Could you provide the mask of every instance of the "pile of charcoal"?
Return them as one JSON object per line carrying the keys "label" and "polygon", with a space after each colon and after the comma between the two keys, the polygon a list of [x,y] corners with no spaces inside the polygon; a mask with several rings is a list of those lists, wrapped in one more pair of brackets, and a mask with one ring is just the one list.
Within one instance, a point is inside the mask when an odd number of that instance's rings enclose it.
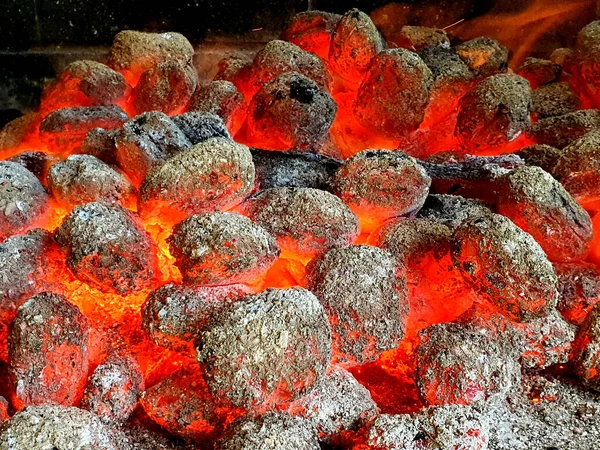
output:
{"label": "pile of charcoal", "polygon": [[214,81],[199,81],[193,63],[194,49],[182,34],[123,31],[117,35],[106,62],[78,61],[69,65],[43,92],[39,111],[16,119],[0,132],[0,450],[321,450],[593,450],[600,440],[600,258],[600,176],[600,109],[600,65],[600,20],[581,29],[574,49],[556,49],[548,60],[529,58],[516,70],[508,69],[509,51],[499,43],[484,37],[453,45],[445,30],[408,26],[384,38],[368,15],[353,9],[342,16],[312,10],[295,16],[281,35],[251,58],[233,53],[220,62]]}

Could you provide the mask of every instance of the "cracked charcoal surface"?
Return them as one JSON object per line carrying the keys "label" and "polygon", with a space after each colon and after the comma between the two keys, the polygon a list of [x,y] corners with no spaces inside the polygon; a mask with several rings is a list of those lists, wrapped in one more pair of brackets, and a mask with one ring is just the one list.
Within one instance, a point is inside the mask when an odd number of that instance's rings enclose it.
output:
{"label": "cracked charcoal surface", "polygon": [[212,287],[186,286],[171,284],[167,284],[151,292],[142,308],[142,328],[150,334],[155,343],[163,347],[182,352],[189,351],[196,336],[211,315],[226,307],[231,303],[240,299],[251,292],[245,285],[216,286]]}
{"label": "cracked charcoal surface", "polygon": [[292,43],[309,52],[312,52],[324,60],[328,59],[331,42],[334,32],[342,15],[316,10],[311,10],[298,13],[292,17],[281,34],[281,39]]}
{"label": "cracked charcoal surface", "polygon": [[110,204],[119,204],[124,205],[128,203],[135,191],[132,185],[123,175],[92,155],[70,155],[66,160],[54,164],[49,170],[48,179],[49,188],[54,198],[61,204],[70,209],[81,204],[98,201]]}
{"label": "cracked charcoal surface", "polygon": [[600,307],[595,306],[589,314],[578,331],[576,339],[573,345],[573,365],[576,374],[584,385],[589,388],[600,391],[600,366],[599,362],[600,344]]}
{"label": "cracked charcoal surface", "polygon": [[483,77],[493,75],[494,73],[507,71],[509,50],[497,41],[487,37],[479,37],[463,43],[455,47],[456,52],[476,75]]}
{"label": "cracked charcoal surface", "polygon": [[117,165],[116,154],[116,149],[115,138],[121,131],[120,129],[106,130],[99,128],[95,128],[90,130],[83,141],[80,148],[76,149],[73,153],[80,154],[88,154],[95,157],[108,164],[113,165]]}
{"label": "cracked charcoal surface", "polygon": [[465,279],[480,294],[484,296],[495,305],[509,318],[519,321],[527,321],[547,315],[557,303],[557,278],[553,268],[539,244],[530,236],[506,218],[495,213],[464,221],[455,232],[452,256],[455,264],[462,272]]}
{"label": "cracked charcoal surface", "polygon": [[564,82],[554,83],[539,87],[532,91],[532,112],[540,118],[559,116],[573,112],[581,108],[581,104],[580,100],[577,96],[571,89],[568,83]]}
{"label": "cracked charcoal surface", "polygon": [[582,262],[576,263],[560,263],[554,265],[558,278],[558,286],[559,298],[557,308],[567,320],[575,325],[581,325],[596,303],[600,302],[600,270],[595,264]]}
{"label": "cracked charcoal surface", "polygon": [[562,70],[562,66],[554,62],[547,60],[538,58],[528,57],[517,70],[517,74],[527,79],[532,87],[534,89],[538,87],[554,81],[558,78]]}
{"label": "cracked charcoal surface", "polygon": [[172,118],[173,122],[180,128],[192,144],[192,146],[213,137],[232,138],[222,118],[215,114],[198,112],[188,112],[176,116]]}
{"label": "cracked charcoal surface", "polygon": [[19,164],[15,162],[1,161],[0,166],[0,240],[24,230],[29,227],[34,226],[37,221],[41,219],[48,209],[48,195],[35,175]]}
{"label": "cracked charcoal surface", "polygon": [[108,205],[100,203],[90,203],[74,208],[56,231],[55,239],[66,253],[67,264],[76,277],[91,284],[104,292],[115,292],[121,295],[125,295],[153,285],[156,269],[156,248],[150,237],[141,227],[131,212],[117,205]]}
{"label": "cracked charcoal surface", "polygon": [[305,421],[297,417],[292,416],[286,413],[270,412],[256,418],[247,418],[234,423],[229,431],[220,441],[216,447],[220,450],[320,450],[320,448],[315,430]]}
{"label": "cracked charcoal surface", "polygon": [[416,26],[406,25],[401,28],[400,32],[394,35],[393,42],[398,46],[413,51],[419,51],[429,47],[437,47],[450,48],[450,41],[445,30],[441,29],[421,26]]}
{"label": "cracked charcoal surface", "polygon": [[293,415],[297,415],[306,419],[316,428],[322,442],[334,441],[337,437],[336,435],[344,431],[356,431],[366,424],[369,420],[377,414],[377,407],[368,390],[363,386],[347,371],[336,366],[323,380],[322,384],[315,389],[312,393],[296,402],[290,410]]}
{"label": "cracked charcoal surface", "polygon": [[138,185],[152,168],[164,163],[168,158],[189,148],[191,143],[182,130],[164,113],[157,111],[152,111],[136,116],[125,124],[122,130],[115,136],[116,154],[116,159],[119,165],[127,174],[134,184]]}
{"label": "cracked charcoal surface", "polygon": [[365,245],[351,245],[332,249],[318,259],[312,262],[307,269],[307,277],[310,289],[319,299],[328,314],[333,336],[333,363],[345,367],[349,367],[374,361],[381,352],[396,348],[403,337],[409,308],[404,277],[400,275],[399,270],[393,257],[387,251]]}
{"label": "cracked charcoal surface", "polygon": [[190,63],[194,54],[194,49],[187,39],[181,34],[172,32],[162,33],[148,33],[136,31],[126,30],[118,33],[115,37],[109,52],[107,65],[122,73],[133,86],[137,84],[139,77],[146,71],[166,60],[176,60],[182,63]]}
{"label": "cracked charcoal surface", "polygon": [[487,214],[493,212],[481,200],[465,198],[461,196],[441,194],[432,194],[427,197],[423,206],[417,214],[417,218],[431,219],[440,221],[449,228],[454,229],[460,225],[465,219]]}
{"label": "cracked charcoal surface", "polygon": [[433,81],[432,72],[418,55],[405,49],[389,49],[382,51],[372,59],[368,67],[368,71],[361,84],[353,106],[356,119],[365,127],[372,129],[382,136],[391,139],[400,139],[417,129],[423,120],[428,103],[430,91]]}
{"label": "cracked charcoal surface", "polygon": [[256,171],[255,183],[258,190],[283,187],[298,188],[311,188],[323,190],[328,190],[331,178],[341,164],[339,161],[319,154],[266,151],[258,149],[251,149],[252,156]]}
{"label": "cracked charcoal surface", "polygon": [[534,144],[523,148],[516,152],[518,156],[525,160],[526,164],[540,167],[547,172],[554,175],[554,168],[557,162],[563,154],[563,150],[544,144]]}
{"label": "cracked charcoal surface", "polygon": [[198,359],[206,374],[207,381],[213,395],[219,398],[226,397],[235,405],[250,408],[262,405],[273,405],[298,398],[309,393],[322,382],[331,357],[331,332],[325,311],[315,296],[303,288],[291,288],[286,290],[268,289],[258,294],[249,296],[213,316],[200,333],[196,342]]}
{"label": "cracked charcoal surface", "polygon": [[18,413],[1,428],[0,435],[0,447],[4,450],[39,450],[58,449],[81,450],[117,450],[117,446],[113,443],[110,430],[103,425],[97,416],[87,411],[72,407],[50,406],[38,406],[29,408]]}
{"label": "cracked charcoal surface", "polygon": [[135,359],[131,356],[112,353],[96,368],[87,381],[80,407],[97,414],[101,421],[109,425],[122,426],[132,413],[144,388],[144,382],[140,367]]}
{"label": "cracked charcoal surface", "polygon": [[143,73],[132,93],[130,103],[135,114],[140,114],[147,111],[161,111],[170,116],[184,109],[195,91],[198,83],[196,71],[192,65],[175,60],[168,60],[162,62]]}
{"label": "cracked charcoal surface", "polygon": [[338,170],[332,182],[332,191],[343,200],[360,219],[362,232],[373,230],[378,224],[392,217],[411,214],[419,210],[425,201],[432,181],[424,169],[417,160],[401,152],[378,150],[365,150],[346,160]]}
{"label": "cracked charcoal surface", "polygon": [[565,114],[560,116],[544,118],[539,120],[531,126],[530,135],[537,143],[549,145],[560,149],[564,148],[573,142],[581,138],[589,132],[600,130],[600,110],[588,109]]}
{"label": "cracked charcoal surface", "polygon": [[513,389],[518,389],[520,382],[520,367],[510,349],[505,348],[505,343],[490,336],[477,326],[455,323],[443,323],[428,327],[420,332],[421,342],[416,352],[417,382],[421,396],[429,405],[466,404],[483,401],[491,397],[500,398],[510,394]]}
{"label": "cracked charcoal surface", "polygon": [[10,381],[15,393],[13,404],[19,409],[27,406],[51,403],[67,406],[72,406],[80,400],[88,373],[88,343],[89,325],[86,317],[63,296],[46,292],[30,297],[19,309],[10,329],[9,340],[9,369]]}
{"label": "cracked charcoal surface", "polygon": [[265,190],[250,198],[243,206],[246,214],[254,221],[261,225],[276,238],[279,245],[284,252],[294,253],[303,256],[313,256],[330,248],[351,243],[359,235],[359,225],[358,218],[339,198],[327,192],[309,188],[275,188]]}
{"label": "cracked charcoal surface", "polygon": [[194,146],[185,152],[177,154],[150,172],[140,187],[139,204],[141,214],[147,216],[159,214],[184,218],[192,214],[199,214],[222,209],[229,209],[238,204],[251,192],[254,182],[255,172],[250,151],[246,146],[224,138],[211,138]]}
{"label": "cracked charcoal surface", "polygon": [[240,130],[246,117],[246,100],[244,94],[240,92],[232,82],[224,80],[215,80],[203,86],[199,86],[193,96],[188,107],[188,111],[215,114],[222,119],[230,133],[234,135]]}
{"label": "cracked charcoal surface", "polygon": [[588,253],[593,234],[590,216],[561,185],[549,174],[538,167],[532,166],[523,166],[514,169],[505,175],[500,177],[498,181],[498,189],[497,212],[509,218],[524,231],[532,235],[542,248],[551,261],[564,262],[584,260]]}
{"label": "cracked charcoal surface", "polygon": [[328,57],[333,71],[345,79],[358,83],[367,72],[372,58],[385,48],[385,43],[379,32],[368,15],[357,9],[352,9],[344,14],[338,22],[332,38]]}
{"label": "cracked charcoal surface", "polygon": [[329,93],[322,89],[312,80],[296,72],[287,72],[265,83],[252,100],[249,106],[247,124],[249,134],[254,141],[260,142],[261,147],[272,150],[284,150],[295,149],[316,152],[324,143],[337,111],[337,105]]}
{"label": "cracked charcoal surface", "polygon": [[531,91],[528,81],[518,75],[510,74],[499,74],[487,78],[460,100],[456,127],[454,133],[463,147],[475,149],[498,146],[517,138],[522,132],[528,129],[530,123]]}
{"label": "cracked charcoal surface", "polygon": [[176,259],[175,265],[181,270],[184,282],[206,285],[217,285],[247,282],[266,272],[279,256],[280,250],[275,239],[261,226],[239,214],[224,212],[215,212],[192,216],[175,226],[172,235],[168,240],[171,253]]}

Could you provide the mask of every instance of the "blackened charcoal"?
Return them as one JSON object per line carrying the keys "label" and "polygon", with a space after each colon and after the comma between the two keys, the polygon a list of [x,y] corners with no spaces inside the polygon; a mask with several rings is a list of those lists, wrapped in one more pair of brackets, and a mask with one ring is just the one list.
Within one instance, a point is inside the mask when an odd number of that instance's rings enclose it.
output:
{"label": "blackened charcoal", "polygon": [[217,115],[212,113],[192,112],[188,112],[176,116],[172,118],[173,122],[178,126],[193,145],[197,144],[211,138],[215,137],[232,138],[222,118]]}
{"label": "blackened charcoal", "polygon": [[48,176],[48,186],[53,196],[59,203],[70,209],[81,204],[98,201],[110,204],[120,204],[125,206],[131,201],[131,197],[134,193],[134,189],[130,182],[120,173],[92,155],[70,155],[66,160],[54,164],[50,169]]}
{"label": "blackened charcoal", "polygon": [[435,81],[434,87],[441,87],[441,85],[469,81],[474,77],[465,62],[459,57],[455,50],[441,46],[434,46],[425,48],[419,51],[419,55],[431,71]]}
{"label": "blackened charcoal", "polygon": [[414,26],[406,25],[401,28],[398,34],[394,34],[392,41],[396,46],[414,51],[419,51],[428,47],[441,47],[450,48],[450,41],[445,30],[441,29],[421,26]]}
{"label": "blackened charcoal", "polygon": [[89,131],[95,128],[113,129],[121,127],[129,118],[125,112],[118,106],[112,105],[110,106],[72,107],[56,110],[47,115],[40,125],[40,138],[48,147],[51,152],[58,153],[69,153],[76,148],[80,146]]}
{"label": "blackened charcoal", "polygon": [[10,380],[15,393],[14,404],[18,410],[30,405],[52,404],[71,406],[77,404],[81,398],[87,377],[88,367],[88,341],[89,327],[87,319],[78,308],[61,295],[46,292],[31,297],[20,307],[10,329],[9,340],[9,370]]}
{"label": "blackened charcoal", "polygon": [[529,165],[537,166],[549,173],[554,174],[554,168],[557,162],[563,154],[563,151],[549,145],[541,144],[534,144],[523,148],[515,153],[524,160]]}
{"label": "blackened charcoal", "polygon": [[357,9],[352,9],[343,15],[338,23],[333,36],[329,53],[329,61],[334,72],[341,77],[354,83],[359,83],[368,70],[372,58],[385,48],[385,43],[379,32],[368,15]]}
{"label": "blackened charcoal", "polygon": [[338,170],[332,182],[332,191],[344,201],[359,218],[362,232],[370,232],[391,217],[413,214],[421,208],[428,194],[431,180],[426,171],[417,160],[399,151],[367,150],[357,154],[346,160]]}
{"label": "blackened charcoal", "polygon": [[122,130],[105,130],[101,128],[95,128],[90,130],[83,141],[80,148],[76,149],[73,153],[86,154],[94,156],[107,164],[113,165],[117,165],[115,138]]}
{"label": "blackened charcoal", "polygon": [[584,385],[599,392],[600,390],[600,369],[599,365],[600,341],[600,308],[596,305],[589,314],[579,329],[573,347],[573,364],[575,372]]}
{"label": "blackened charcoal", "polygon": [[564,317],[571,323],[577,325],[581,325],[589,313],[600,300],[600,268],[593,263],[579,262],[577,263],[560,263],[554,265],[558,278],[558,284],[559,298],[557,308]]}
{"label": "blackened charcoal", "polygon": [[139,365],[135,359],[131,356],[112,353],[94,370],[87,382],[81,403],[81,407],[94,413],[106,424],[120,426],[130,417],[144,389],[144,381]]}
{"label": "blackened charcoal", "polygon": [[577,96],[571,89],[568,83],[564,82],[560,82],[538,87],[532,91],[532,112],[540,118],[558,116],[570,113],[580,109],[581,105],[580,99]]}
{"label": "blackened charcoal", "polygon": [[145,216],[162,215],[179,221],[192,214],[199,214],[222,209],[229,209],[240,203],[252,191],[255,173],[251,153],[246,146],[225,138],[211,138],[194,146],[185,152],[176,155],[169,159],[162,165],[152,170],[145,179],[140,188],[139,203],[141,214]]}
{"label": "blackened charcoal", "polygon": [[454,48],[458,54],[475,74],[483,77],[506,71],[508,63],[509,50],[497,41],[493,39],[485,37],[479,37],[458,45]]}
{"label": "blackened charcoal", "polygon": [[184,64],[176,60],[168,60],[160,63],[142,74],[137,85],[133,90],[132,95],[129,101],[135,115],[148,111],[160,111],[168,115],[175,114],[185,109],[197,86],[198,81],[195,69],[189,64]]}
{"label": "blackened charcoal", "polygon": [[171,253],[175,258],[175,263],[182,273],[184,282],[202,285],[219,285],[235,283],[249,282],[268,270],[279,256],[280,250],[275,239],[261,226],[239,214],[224,212],[215,212],[189,217],[174,227],[172,236],[168,240]]}
{"label": "blackened charcoal", "polygon": [[484,79],[479,85],[460,100],[456,127],[454,132],[462,146],[475,151],[479,148],[484,148],[498,146],[509,142],[518,137],[521,133],[530,127],[531,92],[528,81],[518,75],[510,74],[499,74]]}
{"label": "blackened charcoal", "polygon": [[363,386],[347,371],[335,366],[319,386],[310,394],[296,402],[289,410],[293,415],[305,418],[316,428],[321,442],[329,442],[336,439],[337,435],[344,431],[355,431],[361,428],[372,418],[377,414],[377,407],[368,390]]}
{"label": "blackened charcoal", "polygon": [[141,404],[145,412],[153,421],[172,434],[189,440],[198,441],[208,440],[214,442],[215,438],[220,435],[227,424],[242,414],[243,410],[231,408],[229,404],[221,398],[212,396],[197,366],[189,366],[170,375],[157,384],[146,390],[141,400]]}
{"label": "blackened charcoal", "polygon": [[531,126],[530,134],[537,143],[549,145],[561,149],[590,132],[595,131],[600,129],[600,110],[589,109],[587,110],[582,110],[554,117],[550,117],[539,120]]}
{"label": "blackened charcoal", "polygon": [[292,43],[309,52],[315,53],[322,59],[327,60],[333,34],[342,15],[315,10],[301,12],[293,16],[282,32],[281,39]]}
{"label": "blackened charcoal", "polygon": [[[361,84],[354,105],[354,115],[362,125],[375,131],[382,136],[392,139],[402,138],[411,132],[417,129],[423,120],[429,100],[429,94],[433,79],[431,71],[418,55],[405,49],[390,49],[382,51],[372,59],[368,67],[368,71]],[[411,92],[410,96],[405,95],[407,91]]]}
{"label": "blackened charcoal", "polygon": [[184,63],[190,63],[194,54],[194,49],[187,39],[181,34],[172,32],[162,33],[148,33],[136,31],[127,30],[117,33],[109,52],[107,65],[122,73],[132,86],[137,85],[139,78],[143,73],[164,61],[174,60]]}
{"label": "blackened charcoal", "polygon": [[54,159],[47,153],[34,151],[27,151],[18,154],[8,159],[7,161],[15,162],[21,165],[36,176],[40,182],[44,185],[46,184],[46,178],[50,167]]}
{"label": "blackened charcoal", "polygon": [[275,188],[265,190],[248,199],[243,208],[246,214],[254,221],[266,228],[276,239],[284,254],[298,255],[302,257],[312,257],[330,248],[351,243],[359,235],[359,221],[355,214],[337,197],[327,192],[309,188]]}
{"label": "blackened charcoal", "polygon": [[288,72],[265,83],[252,100],[249,107],[247,120],[248,132],[252,141],[263,148],[273,150],[283,150],[296,149],[316,152],[324,143],[337,111],[337,106],[330,94],[322,89],[312,80],[296,72]]}
{"label": "blackened charcoal", "polygon": [[439,220],[447,226],[453,229],[459,226],[465,219],[487,214],[493,212],[484,203],[476,199],[468,199],[461,196],[438,194],[432,194],[427,197],[422,207],[417,214],[418,218]]}
{"label": "blackened charcoal", "polygon": [[403,337],[409,308],[404,278],[391,254],[384,250],[365,245],[352,245],[332,249],[311,263],[307,269],[307,277],[310,290],[318,297],[329,317],[333,339],[333,363],[343,367],[349,367],[373,361],[384,351],[396,348]]}
{"label": "blackened charcoal", "polygon": [[2,161],[0,165],[0,240],[24,230],[33,226],[43,217],[48,208],[48,196],[42,185],[35,175],[16,162]]}
{"label": "blackened charcoal", "polygon": [[514,169],[499,178],[497,182],[497,189],[498,195],[496,207],[498,213],[510,218],[517,226],[534,237],[551,261],[566,262],[584,260],[588,253],[593,236],[591,219],[589,215],[562,186],[559,182],[541,168],[533,166],[523,166]]}
{"label": "blackened charcoal", "polygon": [[320,154],[267,151],[258,149],[251,149],[252,156],[256,171],[255,183],[258,190],[282,187],[303,188],[312,188],[324,190],[328,189],[331,178],[340,165],[339,161]]}
{"label": "blackened charcoal", "polygon": [[503,343],[476,327],[465,324],[453,323],[443,323],[428,327],[420,333],[421,342],[417,350],[417,382],[421,396],[429,405],[466,404],[483,401],[493,397],[505,397],[514,389],[518,389],[520,378],[520,367],[511,351],[505,348]]}
{"label": "blackened charcoal", "polygon": [[130,93],[131,89],[122,74],[99,62],[88,60],[80,60],[67,65],[55,81],[45,88],[42,95],[40,109],[44,115],[61,108],[77,106],[95,106],[99,105],[124,104]]}
{"label": "blackened charcoal", "polygon": [[119,165],[126,173],[136,186],[140,183],[151,169],[163,163],[169,157],[190,147],[191,143],[182,130],[164,113],[157,111],[153,111],[136,116],[125,124],[122,131],[115,136],[116,152],[116,159]]}
{"label": "blackened charcoal", "polygon": [[211,317],[196,341],[197,357],[205,373],[211,392],[218,398],[226,397],[235,405],[247,408],[279,404],[296,399],[309,393],[322,381],[331,358],[331,332],[325,311],[315,296],[303,288],[291,288],[286,290],[268,289],[258,294],[249,296]]}
{"label": "blackened charcoal", "polygon": [[455,264],[462,272],[465,279],[478,292],[498,307],[509,318],[519,321],[526,321],[545,316],[557,303],[557,278],[553,268],[539,244],[529,235],[516,226],[511,220],[497,214],[489,214],[465,221],[456,229],[452,256]]}
{"label": "blackened charcoal", "polygon": [[76,277],[105,292],[115,292],[122,295],[126,295],[152,285],[156,274],[156,247],[147,233],[141,228],[133,214],[121,206],[98,203],[88,203],[73,209],[56,231],[55,239],[66,253],[67,264]]}
{"label": "blackened charcoal", "polygon": [[285,413],[275,412],[270,412],[256,418],[247,418],[234,423],[224,437],[219,441],[218,448],[224,450],[320,450],[316,432],[309,422]]}
{"label": "blackened charcoal", "polygon": [[556,80],[560,74],[562,69],[561,65],[551,61],[543,59],[530,57],[525,59],[521,66],[518,68],[516,73],[528,80],[532,88],[534,89],[540,86],[547,84]]}
{"label": "blackened charcoal", "polygon": [[18,413],[9,421],[5,424],[0,432],[0,448],[9,449],[46,450],[50,449],[105,450],[119,450],[112,438],[112,433],[109,428],[105,427],[96,415],[87,411],[78,408],[46,405],[28,408]]}
{"label": "blackened charcoal", "polygon": [[239,131],[246,117],[246,101],[245,97],[232,82],[224,80],[215,80],[203,86],[199,86],[193,96],[188,107],[188,111],[215,114],[221,117],[230,133],[234,135]]}
{"label": "blackened charcoal", "polygon": [[167,284],[151,292],[142,308],[142,328],[149,333],[155,343],[163,347],[182,352],[189,351],[197,334],[204,326],[209,317],[216,312],[224,308],[232,302],[240,299],[251,291],[245,285],[237,285],[206,287],[195,286],[191,287],[172,284]]}

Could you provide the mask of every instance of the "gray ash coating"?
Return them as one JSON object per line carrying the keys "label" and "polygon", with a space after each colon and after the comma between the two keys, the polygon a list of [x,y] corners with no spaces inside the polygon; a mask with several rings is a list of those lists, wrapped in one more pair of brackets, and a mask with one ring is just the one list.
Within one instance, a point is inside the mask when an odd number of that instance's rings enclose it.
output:
{"label": "gray ash coating", "polygon": [[285,413],[275,412],[269,412],[256,418],[248,417],[232,424],[229,430],[216,446],[220,450],[321,450],[316,432],[306,420]]}
{"label": "gray ash coating", "polygon": [[509,218],[524,231],[532,235],[545,252],[551,261],[566,262],[584,260],[588,253],[593,236],[592,223],[589,215],[563,187],[559,182],[541,168],[534,166],[523,166],[514,169],[497,179],[497,212]]}
{"label": "gray ash coating", "polygon": [[515,154],[525,160],[526,164],[540,167],[547,172],[554,175],[554,168],[557,162],[563,154],[563,150],[544,144],[533,144],[517,151]]}
{"label": "gray ash coating", "polygon": [[156,271],[156,247],[149,236],[138,223],[131,212],[118,205],[108,205],[95,202],[76,207],[64,220],[55,233],[55,239],[66,253],[67,265],[78,278],[89,283],[104,292],[115,292],[122,295],[130,294],[153,284]]}
{"label": "gray ash coating", "polygon": [[222,118],[215,114],[211,113],[196,112],[194,111],[181,114],[173,117],[172,119],[176,126],[178,126],[193,145],[197,144],[213,137],[232,138]]}
{"label": "gray ash coating", "polygon": [[441,46],[431,46],[423,49],[419,51],[419,55],[423,61],[430,69],[434,79],[434,89],[441,86],[449,86],[455,83],[466,82],[473,79],[473,75],[466,63],[459,57],[455,50]]}
{"label": "gray ash coating", "polygon": [[172,284],[167,284],[151,292],[142,308],[142,329],[149,333],[156,344],[169,349],[182,352],[190,350],[196,336],[212,314],[228,306],[231,302],[237,301],[251,292],[245,285],[237,285],[206,287],[195,286],[191,287]]}
{"label": "gray ash coating", "polygon": [[316,295],[328,314],[333,336],[333,363],[343,367],[350,367],[376,360],[380,353],[397,347],[403,337],[409,306],[404,278],[392,255],[381,249],[365,245],[351,245],[332,249],[317,259],[312,261],[307,268],[307,278],[309,289]]}
{"label": "gray ash coating", "polygon": [[46,179],[49,167],[53,163],[54,159],[52,156],[45,152],[33,151],[24,151],[26,152],[19,153],[6,160],[9,161],[18,163],[31,172],[36,176],[42,185],[46,185]]}
{"label": "gray ash coating", "polygon": [[148,111],[160,111],[170,115],[185,108],[196,89],[198,82],[196,71],[192,65],[171,59],[160,63],[143,73],[140,78],[138,83],[133,90],[130,103],[136,115]]}
{"label": "gray ash coating", "polygon": [[120,426],[124,424],[132,413],[144,389],[144,382],[142,373],[138,363],[132,356],[112,353],[96,368],[89,378],[86,385],[80,407],[97,414],[101,421],[109,425]]}
{"label": "gray ash coating", "polygon": [[461,196],[441,194],[432,194],[427,197],[423,206],[417,214],[417,218],[430,219],[441,221],[445,225],[452,229],[456,228],[465,220],[469,218],[487,214],[493,212],[482,201],[475,199],[465,198]]}
{"label": "gray ash coating", "polygon": [[394,34],[393,41],[397,46],[416,52],[428,48],[434,48],[438,47],[445,48],[450,48],[450,41],[445,30],[441,29],[422,26],[417,26],[405,25],[400,29],[399,33]]}
{"label": "gray ash coating", "polygon": [[460,44],[455,47],[456,52],[476,75],[483,77],[493,75],[494,73],[507,71],[509,50],[497,41],[487,37],[479,37]]}
{"label": "gray ash coating", "polygon": [[600,302],[600,269],[596,264],[583,262],[571,263],[554,264],[555,269],[558,277],[558,284],[559,298],[557,308],[568,321],[576,325],[581,325],[596,303]]}
{"label": "gray ash coating", "polygon": [[130,426],[127,424],[122,428],[114,431],[114,439],[118,444],[118,450],[195,450],[194,447],[179,443],[173,443],[171,439],[163,432],[156,432],[142,426],[136,425]]}
{"label": "gray ash coating", "polygon": [[74,153],[81,154],[88,154],[95,157],[108,164],[113,165],[117,165],[115,138],[122,130],[118,129],[106,130],[102,128],[94,128],[88,132],[80,147],[74,151]]}
{"label": "gray ash coating", "polygon": [[191,143],[182,130],[164,113],[157,111],[151,111],[137,116],[126,123],[121,131],[115,136],[116,154],[116,159],[120,167],[124,170],[134,183],[138,185],[152,168],[161,164],[166,161],[168,157],[172,156],[190,147]]}
{"label": "gray ash coating", "polygon": [[517,74],[527,79],[533,88],[547,84],[556,80],[559,76],[562,70],[561,65],[552,61],[538,58],[528,57],[517,70]]}
{"label": "gray ash coating", "polygon": [[121,174],[94,156],[82,154],[69,156],[66,160],[56,163],[50,168],[48,176],[48,186],[54,198],[61,204],[70,209],[81,204],[98,201],[110,204],[125,204],[135,192],[130,182]]}
{"label": "gray ash coating", "polygon": [[329,53],[329,60],[333,71],[344,79],[356,81],[362,79],[367,71],[372,58],[385,48],[385,42],[369,16],[356,8],[345,13],[338,22],[332,38]]}
{"label": "gray ash coating", "polygon": [[512,74],[498,74],[485,79],[473,90],[460,99],[456,127],[454,132],[462,146],[470,148],[491,147],[504,144],[516,138],[524,131],[528,129],[530,124],[531,90],[528,81],[520,76]]}
{"label": "gray ash coating", "polygon": [[337,105],[329,93],[321,88],[311,79],[297,72],[287,72],[265,83],[253,98],[249,106],[247,123],[250,134],[267,148],[274,150],[284,150],[292,148],[302,150],[317,151],[324,143],[337,111]]}
{"label": "gray ash coating", "polygon": [[212,393],[218,398],[226,397],[235,405],[249,408],[263,404],[274,405],[306,395],[322,382],[331,357],[331,332],[325,311],[317,298],[310,292],[301,288],[291,288],[286,290],[270,289],[255,295],[250,295],[212,316],[199,335],[196,343],[198,360],[204,371]]}
{"label": "gray ash coating", "polygon": [[4,450],[39,450],[58,449],[81,450],[117,450],[118,448],[112,439],[112,432],[104,426],[97,416],[87,411],[73,407],[51,406],[37,406],[28,408],[18,413],[0,429],[0,447]]}
{"label": "gray ash coating", "polygon": [[265,190],[248,199],[243,206],[245,213],[254,221],[261,225],[276,238],[280,247],[284,250],[304,256],[313,256],[330,248],[351,243],[359,235],[359,224],[358,219],[352,211],[336,196],[327,192],[310,188],[275,188]]}
{"label": "gray ash coating", "polygon": [[87,319],[76,306],[72,304],[63,296],[44,291],[28,299],[19,309],[11,327],[8,341],[9,347],[9,371],[10,381],[17,399],[16,405],[21,407],[51,403],[69,406],[75,405],[79,400],[88,375],[88,337],[90,329]]}
{"label": "gray ash coating", "polygon": [[35,224],[46,212],[48,208],[48,195],[35,175],[19,164],[15,162],[1,161],[0,166],[0,240],[19,232]]}
{"label": "gray ash coating", "polygon": [[539,120],[531,126],[530,135],[537,143],[550,145],[560,149],[565,147],[590,132],[600,130],[600,111],[595,109],[587,109],[565,114],[560,116],[544,118]]}
{"label": "gray ash coating", "polygon": [[429,100],[430,91],[433,81],[433,77],[429,68],[417,54],[404,49],[397,48],[383,50],[374,57],[369,65],[368,71],[361,84],[353,105],[354,117],[365,127],[371,129],[383,136],[392,139],[401,139],[417,129],[423,120]]}
{"label": "gray ash coating", "polygon": [[184,282],[206,285],[217,285],[247,282],[266,272],[279,256],[280,250],[275,239],[261,226],[242,215],[228,212],[215,212],[199,215],[194,215],[174,226],[172,235],[168,240],[171,253],[176,260],[175,264],[181,271]]}
{"label": "gray ash coating", "polygon": [[184,216],[209,212],[219,209],[228,209],[238,204],[251,192],[254,182],[255,172],[250,151],[246,146],[225,138],[211,138],[192,147],[187,151],[173,156],[160,166],[150,171],[140,187],[139,206],[142,215],[149,216],[162,213]]}
{"label": "gray ash coating", "polygon": [[245,120],[246,110],[246,101],[244,96],[232,82],[224,80],[215,80],[203,86],[199,86],[193,96],[188,107],[188,112],[197,112],[215,114],[223,120],[229,131],[233,134],[237,133]]}
{"label": "gray ash coating", "polygon": [[578,331],[575,343],[573,345],[573,365],[576,374],[584,385],[589,388],[600,391],[600,366],[599,362],[600,346],[600,308],[597,304],[588,315]]}
{"label": "gray ash coating", "polygon": [[416,353],[416,378],[420,394],[423,400],[430,405],[465,404],[482,401],[492,397],[502,398],[510,394],[513,389],[518,389],[521,374],[516,353],[503,340],[497,339],[478,326],[450,322],[430,326],[420,332],[421,341]]}
{"label": "gray ash coating", "polygon": [[520,229],[509,219],[497,214],[489,214],[467,220],[461,224],[455,232],[452,254],[455,266],[461,271],[465,279],[475,290],[501,309],[505,315],[516,321],[527,321],[547,315],[557,303],[557,278],[553,268],[539,244],[531,236]]}
{"label": "gray ash coating", "polygon": [[332,176],[341,164],[339,161],[319,154],[266,151],[258,149],[251,149],[256,172],[255,184],[258,190],[283,187],[296,188],[310,188],[327,190]]}
{"label": "gray ash coating", "polygon": [[536,88],[532,92],[532,112],[540,118],[559,116],[573,112],[581,108],[581,103],[579,98],[571,89],[568,83],[564,82],[557,82]]}
{"label": "gray ash coating", "polygon": [[355,431],[363,427],[379,411],[368,390],[363,386],[348,371],[335,366],[319,386],[310,394],[294,403],[290,410],[291,413],[307,420],[316,428],[322,442],[335,441],[338,434],[344,431]]}

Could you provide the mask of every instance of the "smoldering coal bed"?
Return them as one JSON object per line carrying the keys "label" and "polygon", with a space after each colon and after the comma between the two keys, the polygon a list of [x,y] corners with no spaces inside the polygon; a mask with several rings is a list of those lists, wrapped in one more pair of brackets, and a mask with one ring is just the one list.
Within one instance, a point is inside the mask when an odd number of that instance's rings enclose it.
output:
{"label": "smoldering coal bed", "polygon": [[182,34],[123,31],[116,36],[106,63],[74,61],[45,89],[38,110],[12,121],[0,133],[0,450],[100,449],[439,450],[592,450],[599,446],[600,250],[597,238],[600,181],[598,68],[600,22],[592,22],[579,32],[574,48],[557,48],[547,59],[531,58],[509,70],[509,50],[487,36],[453,43],[445,30],[415,26],[380,33],[381,17],[353,9],[342,15],[310,10],[293,17],[278,40],[271,41],[252,58],[232,54],[220,62],[214,81],[200,81],[191,62],[195,50]]}

